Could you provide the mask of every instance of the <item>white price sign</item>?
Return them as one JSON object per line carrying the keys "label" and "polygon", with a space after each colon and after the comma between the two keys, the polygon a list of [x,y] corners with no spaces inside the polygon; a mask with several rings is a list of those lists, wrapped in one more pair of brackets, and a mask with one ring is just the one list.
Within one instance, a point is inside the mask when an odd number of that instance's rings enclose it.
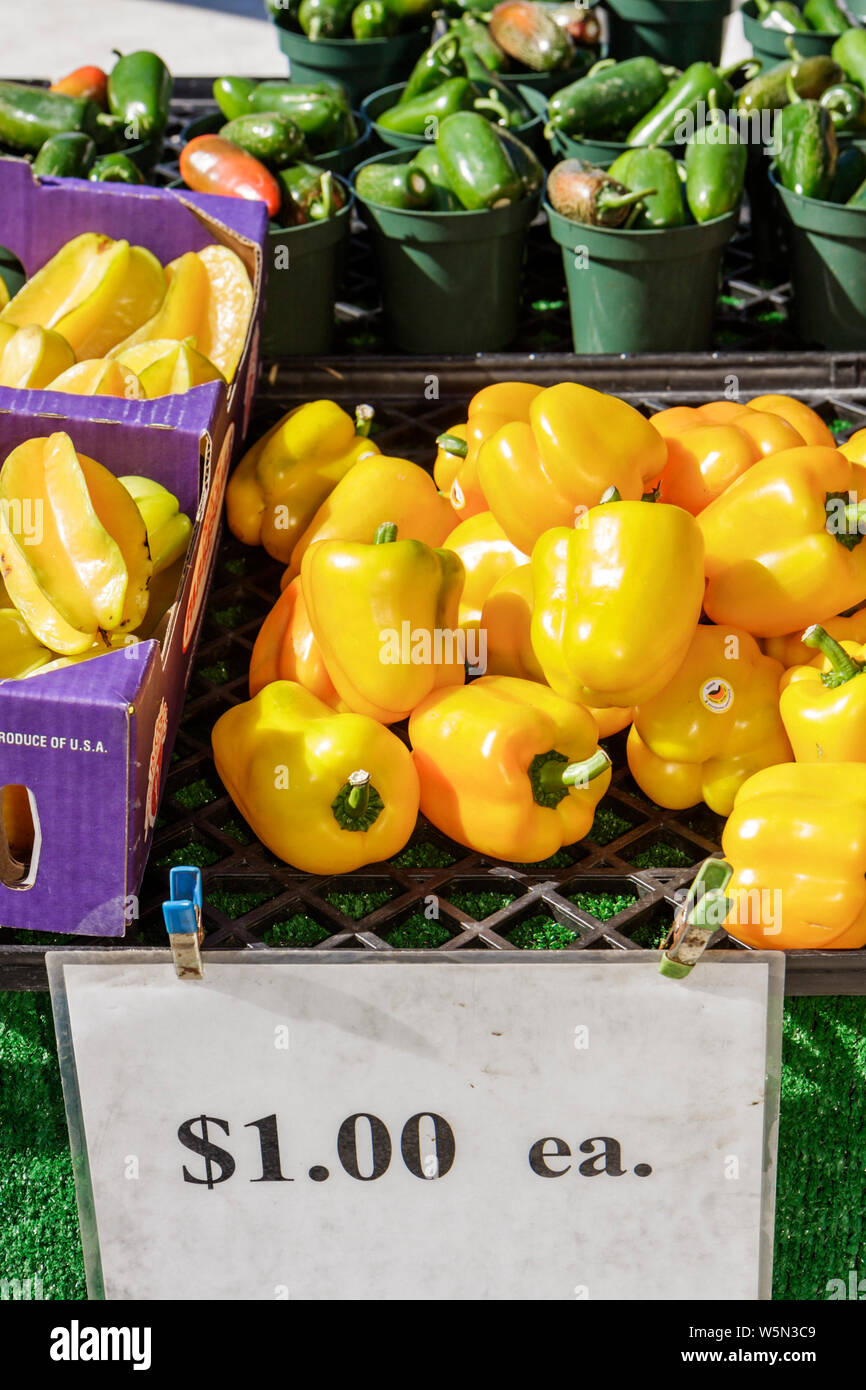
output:
{"label": "white price sign", "polygon": [[778,953],[725,952],[706,956],[683,982],[659,977],[655,953],[565,954],[291,952],[271,950],[206,955],[203,980],[178,981],[168,953],[54,952],[48,956],[91,1297],[115,1299],[644,1299],[657,1297],[718,1300],[769,1298],[784,961]]}

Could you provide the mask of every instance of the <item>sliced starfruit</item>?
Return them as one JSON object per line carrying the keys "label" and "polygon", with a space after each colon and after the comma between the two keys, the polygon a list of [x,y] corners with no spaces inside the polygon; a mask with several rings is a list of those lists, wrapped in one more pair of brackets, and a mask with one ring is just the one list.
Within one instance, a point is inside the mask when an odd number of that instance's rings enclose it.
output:
{"label": "sliced starfruit", "polygon": [[183,393],[195,386],[212,381],[222,381],[223,377],[216,367],[196,349],[191,341],[179,342],[168,339],[159,339],[138,344],[124,350],[115,360],[135,372],[148,399],[174,394]]}
{"label": "sliced starfruit", "polygon": [[28,547],[21,544],[10,523],[10,515],[4,505],[0,502],[0,565],[10,597],[32,633],[54,652],[73,654],[86,650],[91,646],[96,636],[95,625],[83,631],[74,627],[54,604],[53,597],[46,592],[30,562],[31,558]]}
{"label": "sliced starfruit", "polygon": [[99,395],[130,399],[143,399],[144,393],[137,377],[129,368],[108,358],[98,358],[78,363],[64,371],[50,383],[50,390],[82,396],[94,396]]}
{"label": "sliced starfruit", "polygon": [[75,361],[75,355],[68,342],[57,332],[31,323],[12,332],[0,356],[0,386],[24,389],[44,389],[59,374],[71,367]]}
{"label": "sliced starfruit", "polygon": [[123,556],[128,575],[126,598],[120,623],[112,626],[122,632],[132,632],[139,626],[148,609],[148,590],[153,571],[145,524],[135,503],[116,476],[100,464],[84,455],[79,455],[80,461],[95,512],[106,529],[110,531]]}
{"label": "sliced starfruit", "polygon": [[207,307],[210,290],[210,281],[205,266],[198,253],[188,252],[165,266],[166,294],[157,312],[113,349],[111,355],[116,357],[139,344],[168,339],[179,341],[191,338],[197,340],[205,331],[207,324]]}
{"label": "sliced starfruit", "polygon": [[100,357],[155,313],[165,295],[165,278],[159,261],[146,249],[96,233],[84,233],[68,242],[26,283],[0,313],[0,319],[20,325],[35,324],[54,329],[67,339],[79,359]]}
{"label": "sliced starfruit", "polygon": [[170,491],[154,480],[138,475],[130,475],[118,479],[134,500],[146,527],[154,576],[170,566],[179,558],[186,554],[193,525],[187,515],[180,512],[178,500]]}
{"label": "sliced starfruit", "polygon": [[244,346],[254,304],[253,288],[245,266],[235,252],[224,246],[212,244],[198,253],[205,267],[210,283],[210,295],[208,301],[206,330],[198,336],[198,348],[221,372],[228,383],[233,380]]}
{"label": "sliced starfruit", "polygon": [[6,346],[11,339],[18,331],[17,325],[0,320],[0,356],[1,358]]}
{"label": "sliced starfruit", "polygon": [[0,608],[0,680],[23,678],[36,671],[52,660],[53,654],[36,639],[16,608]]}

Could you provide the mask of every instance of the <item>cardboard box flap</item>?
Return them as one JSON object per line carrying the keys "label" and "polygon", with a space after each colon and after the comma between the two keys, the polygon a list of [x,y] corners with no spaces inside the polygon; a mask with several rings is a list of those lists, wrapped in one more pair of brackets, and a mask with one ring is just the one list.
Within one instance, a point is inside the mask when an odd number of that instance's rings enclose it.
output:
{"label": "cardboard box flap", "polygon": [[25,704],[55,704],[110,707],[119,706],[128,708],[133,704],[146,670],[154,658],[159,659],[159,643],[149,639],[118,650],[108,652],[97,658],[19,680],[0,681],[3,700],[3,718],[9,723],[13,708]]}

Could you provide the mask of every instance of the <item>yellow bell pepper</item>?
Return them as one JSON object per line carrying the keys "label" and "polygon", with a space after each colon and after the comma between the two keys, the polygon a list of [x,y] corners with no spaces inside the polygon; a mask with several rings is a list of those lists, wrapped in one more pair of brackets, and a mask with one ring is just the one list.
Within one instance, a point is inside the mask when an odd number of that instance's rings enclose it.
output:
{"label": "yellow bell pepper", "polygon": [[625,500],[638,500],[659,478],[666,461],[666,443],[653,427],[635,408],[616,398],[569,381],[544,390],[529,403],[529,421],[517,420],[500,428],[483,445],[478,456],[478,478],[488,506],[511,541],[528,554],[543,532],[553,527],[575,525],[587,508],[597,505],[605,491],[613,485]]}
{"label": "yellow bell pepper", "polygon": [[265,619],[254,644],[249,670],[249,693],[252,698],[266,685],[277,680],[295,681],[333,709],[347,709],[339,697],[328,674],[321,652],[313,633],[298,576],[282,593]]}
{"label": "yellow bell pepper", "polygon": [[482,388],[470,401],[465,424],[455,426],[437,440],[439,448],[434,473],[439,489],[448,493],[451,503],[462,520],[489,509],[478,473],[478,457],[483,444],[502,427],[515,421],[528,421],[531,403],[544,389],[529,383],[505,381]]}
{"label": "yellow bell pepper", "polygon": [[[481,629],[485,634],[488,674],[509,676],[546,683],[543,671],[533,649],[531,639],[531,625],[533,605],[532,565],[526,562],[502,576],[493,587],[482,608]],[[612,707],[602,708],[588,706],[596,721],[600,738],[608,737],[630,725],[633,715],[632,707]]]}
{"label": "yellow bell pepper", "polygon": [[729,815],[739,786],[761,768],[791,760],[791,750],[779,713],[777,694],[783,670],[780,663],[762,654],[751,635],[736,629],[701,625],[696,628],[688,653],[670,683],[653,698],[638,705],[627,743],[628,766],[637,784],[658,806],[681,810],[702,800],[717,814]]}
{"label": "yellow bell pepper", "polygon": [[337,713],[294,682],[278,680],[265,686],[253,700],[229,708],[214,725],[212,739],[216,769],[235,805],[263,844],[282,860],[307,873],[322,875],[349,872],[399,853],[413,832],[418,812],[418,780],[411,755],[402,742],[381,724],[358,713]]}
{"label": "yellow bell pepper", "polygon": [[302,588],[312,630],[337,693],[349,708],[387,724],[401,720],[436,687],[463,683],[465,647],[457,620],[464,567],[452,551],[432,549],[418,540],[399,540],[394,524],[382,524],[373,545],[349,541],[320,541],[305,553],[301,574]]}
{"label": "yellow bell pepper", "polygon": [[379,453],[378,447],[366,435],[373,415],[368,407],[359,407],[355,421],[334,402],[322,400],[305,404],[290,412],[244,455],[229,480],[226,496],[227,518],[231,532],[247,545],[261,544],[275,559],[288,564],[294,546],[331,490],[358,460]]}
{"label": "yellow bell pepper", "polygon": [[821,626],[815,625],[807,630],[802,639],[807,648],[818,648],[818,655],[812,664],[793,667],[783,677],[779,703],[781,716],[797,762],[866,762],[866,646],[852,642],[840,643]]}
{"label": "yellow bell pepper", "polygon": [[434,547],[439,547],[455,526],[456,516],[447,498],[438,492],[431,475],[408,460],[378,455],[357,462],[328,495],[295,545],[286,574],[285,584],[300,571],[303,558],[311,545],[322,540],[341,540],[372,543],[379,525],[385,519],[395,522],[401,539],[416,539]]}
{"label": "yellow bell pepper", "polygon": [[786,395],[776,394],[768,394],[756,397],[749,401],[749,407],[756,411],[777,415],[797,431],[805,444],[820,445],[828,447],[835,447],[834,438],[829,428],[819,415],[806,404]]}
{"label": "yellow bell pepper", "polygon": [[421,810],[428,820],[452,839],[480,853],[508,861],[533,862],[546,859],[562,847],[581,839],[591,827],[595,809],[610,782],[610,760],[597,746],[597,724],[587,709],[567,702],[543,685],[518,679],[487,676],[464,688],[453,687],[435,691],[414,711],[409,722],[409,735],[421,788]]}
{"label": "yellow bell pepper", "polygon": [[866,494],[866,469],[851,462],[840,451],[820,446],[806,446],[777,453],[758,462],[696,518],[706,545],[707,588],[703,605],[715,623],[736,625],[760,637],[780,636],[805,627],[821,615],[836,615],[866,600],[866,549],[858,528]]}
{"label": "yellow bell pepper", "polygon": [[542,535],[532,555],[534,599],[531,633],[533,647],[549,685],[564,697],[593,707],[626,706],[645,702],[667,685],[686,655],[700,616],[704,588],[702,539],[696,520],[682,509],[661,503],[612,500],[590,510],[575,529],[555,528]]}
{"label": "yellow bell pepper", "polygon": [[461,626],[479,626],[484,602],[497,580],[519,566],[528,563],[529,558],[508,540],[492,513],[486,510],[460,522],[443,543],[443,548],[454,552],[461,560],[465,573],[465,580],[459,608],[459,622]]}
{"label": "yellow bell pepper", "polygon": [[724,925],[735,938],[752,947],[767,949],[855,949],[866,945],[866,768],[862,763],[788,763],[759,771],[741,786],[723,834],[722,850],[735,871],[725,891],[734,904]]}
{"label": "yellow bell pepper", "polygon": [[[764,652],[780,662],[784,668],[813,663],[815,658],[812,650],[803,644],[803,629],[781,636],[761,639],[760,646]],[[840,642],[866,643],[866,606],[862,606],[849,615],[829,618],[819,624],[834,638]]]}
{"label": "yellow bell pepper", "polygon": [[846,443],[841,446],[841,452],[851,461],[858,464],[866,465],[866,427],[855,432]]}

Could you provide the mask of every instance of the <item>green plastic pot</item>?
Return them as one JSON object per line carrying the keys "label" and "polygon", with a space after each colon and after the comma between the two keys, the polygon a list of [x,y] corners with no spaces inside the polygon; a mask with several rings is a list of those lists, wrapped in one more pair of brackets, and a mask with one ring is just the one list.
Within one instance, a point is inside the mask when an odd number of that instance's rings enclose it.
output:
{"label": "green plastic pot", "polygon": [[327,353],[332,346],[334,327],[334,308],[350,224],[354,196],[348,186],[342,185],[348,196],[346,204],[333,218],[292,228],[272,228],[267,235],[268,274],[262,332],[262,351],[267,356],[295,356]]}
{"label": "green plastic pot", "polygon": [[561,246],[569,299],[575,353],[625,353],[705,350],[710,345],[722,254],[738,224],[738,209],[708,223],[669,229],[640,231],[591,227],[571,221],[545,204],[553,239]]}
{"label": "green plastic pot", "polygon": [[291,80],[301,82],[314,82],[329,78],[340,81],[349,92],[353,106],[359,105],[364,97],[390,83],[407,79],[415,62],[429,45],[431,38],[430,27],[387,38],[362,41],[347,39],[311,41],[304,35],[277,25],[280,48],[288,57]]}
{"label": "green plastic pot", "polygon": [[[557,159],[578,158],[589,161],[601,167],[608,167],[620,155],[632,147],[624,142],[605,141],[589,138],[577,139],[557,130],[553,134],[551,141],[551,148]],[[684,157],[684,146],[671,142],[658,146],[678,158]]]}
{"label": "green plastic pot", "polygon": [[[380,125],[377,118],[381,113],[395,105],[406,84],[402,82],[390,85],[370,94],[361,104],[361,113],[369,121],[373,137],[383,149],[416,151],[429,142],[424,137],[398,134]],[[529,112],[527,120],[514,130],[514,134],[536,151],[542,139],[542,116]]]}
{"label": "green plastic pot", "polygon": [[[474,212],[409,212],[373,205],[356,194],[359,211],[370,230],[382,291],[386,332],[392,343],[403,352],[424,355],[467,354],[503,350],[516,335],[522,274],[528,228],[538,209],[540,195],[501,208]],[[397,163],[406,160],[406,151],[394,150],[364,163]]]}
{"label": "green plastic pot", "polygon": [[[371,139],[369,120],[359,111],[354,112],[358,130],[358,138],[351,144],[332,151],[309,156],[309,161],[324,169],[328,169],[340,175],[348,176],[361,160],[368,156]],[[197,136],[203,134],[216,133],[226,122],[226,118],[218,111],[197,117],[186,125],[180,135],[183,146]]]}
{"label": "green plastic pot", "polygon": [[618,60],[646,54],[654,57],[660,62],[682,68],[699,59],[718,65],[721,56],[723,24],[731,7],[731,0],[606,0],[609,15],[611,55]]}
{"label": "green plastic pot", "polygon": [[742,9],[745,38],[750,43],[754,56],[762,61],[765,70],[790,60],[790,55],[785,45],[788,38],[793,38],[796,48],[804,58],[829,54],[838,35],[806,32],[789,35],[777,30],[765,27],[760,22],[757,6],[753,0],[749,0]]}
{"label": "green plastic pot", "polygon": [[770,170],[770,179],[778,194],[786,217],[792,264],[793,316],[797,333],[807,344],[816,343],[829,350],[866,350],[866,211],[798,195],[782,187],[776,176],[775,169]]}

